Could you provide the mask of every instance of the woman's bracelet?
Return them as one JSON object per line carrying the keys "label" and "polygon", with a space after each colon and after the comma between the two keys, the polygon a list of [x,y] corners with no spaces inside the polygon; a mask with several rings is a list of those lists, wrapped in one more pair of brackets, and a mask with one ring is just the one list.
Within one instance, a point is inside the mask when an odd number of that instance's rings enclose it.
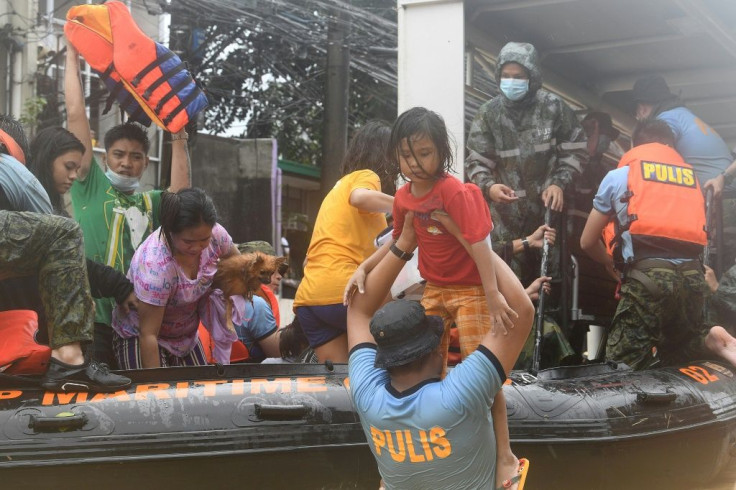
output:
{"label": "woman's bracelet", "polygon": [[171,134],[171,141],[184,140],[188,140],[189,136],[187,132],[182,133],[184,134],[174,133],[176,134]]}

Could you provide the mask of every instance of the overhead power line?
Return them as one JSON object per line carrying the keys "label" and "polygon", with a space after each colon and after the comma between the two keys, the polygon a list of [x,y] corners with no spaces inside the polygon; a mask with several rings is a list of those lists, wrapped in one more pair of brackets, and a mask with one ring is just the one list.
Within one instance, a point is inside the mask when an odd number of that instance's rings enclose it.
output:
{"label": "overhead power line", "polygon": [[[259,32],[270,32],[281,41],[296,46],[303,46],[325,57],[327,46],[327,25],[330,20],[350,23],[350,34],[345,40],[351,52],[351,67],[367,74],[385,84],[396,86],[397,78],[396,52],[397,46],[397,29],[396,22],[375,13],[380,11],[393,13],[393,8],[367,9],[336,0],[180,0],[171,4],[171,11],[193,23],[205,26],[214,23]],[[341,16],[336,16],[335,12],[344,12],[346,21],[341,20]]]}

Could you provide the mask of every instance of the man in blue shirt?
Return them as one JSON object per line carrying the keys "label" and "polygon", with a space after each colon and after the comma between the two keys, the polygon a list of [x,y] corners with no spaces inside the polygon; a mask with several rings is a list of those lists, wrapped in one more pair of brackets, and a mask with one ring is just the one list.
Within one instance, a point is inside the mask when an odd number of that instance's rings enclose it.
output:
{"label": "man in blue shirt", "polygon": [[[533,307],[520,309],[518,326],[505,335],[487,334],[476,351],[441,380],[443,358],[438,349],[444,329],[439,317],[426,316],[421,304],[408,301],[395,301],[378,310],[386,297],[395,278],[417,245],[411,220],[408,216],[393,254],[387,254],[367,276],[363,293],[355,293],[348,310],[348,331],[350,388],[354,403],[386,488],[417,489],[435,488],[480,489],[495,488],[496,446],[490,409],[494,396],[502,387],[507,372],[511,370],[529,333],[533,318]],[[494,254],[500,284],[517,282],[511,270]],[[519,472],[505,488],[522,488],[529,462],[521,459]],[[512,294],[525,295],[524,289],[520,287]]]}
{"label": "man in blue shirt", "polygon": [[[613,253],[623,264],[624,276],[620,301],[612,322],[606,345],[607,358],[624,362],[634,369],[650,368],[660,364],[671,365],[715,354],[736,365],[736,340],[721,327],[703,328],[703,295],[705,284],[699,256],[705,241],[703,199],[692,173],[694,169],[673,149],[674,137],[667,124],[662,121],[646,119],[638,124],[632,136],[633,148],[623,156],[617,169],[610,171],[601,182],[580,240],[581,248],[614,275],[614,257],[607,252],[601,237],[604,228],[613,219],[618,233]],[[652,171],[658,166],[668,171]]]}
{"label": "man in blue shirt", "polygon": [[709,186],[718,192],[722,188],[725,193],[723,203],[724,250],[717,252],[722,254],[724,264],[728,267],[733,264],[736,257],[736,183],[727,178],[726,172],[733,159],[730,149],[718,133],[689,110],[678,96],[672,93],[663,77],[655,75],[641,78],[636,81],[633,90],[633,97],[637,104],[636,119],[655,118],[667,123],[675,136],[675,148],[685,161],[693,166],[704,193]]}
{"label": "man in blue shirt", "polygon": [[279,341],[278,330],[273,313],[267,302],[259,296],[254,295],[251,301],[243,300],[243,320],[234,325],[239,339],[248,349],[251,361],[262,362],[266,357],[279,357]]}

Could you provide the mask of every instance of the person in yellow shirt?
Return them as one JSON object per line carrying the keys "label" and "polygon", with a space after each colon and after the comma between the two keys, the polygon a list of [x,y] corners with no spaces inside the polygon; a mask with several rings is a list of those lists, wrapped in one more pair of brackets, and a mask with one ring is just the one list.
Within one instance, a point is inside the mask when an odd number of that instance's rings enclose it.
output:
{"label": "person in yellow shirt", "polygon": [[343,305],[343,292],[348,281],[359,265],[375,251],[374,237],[388,226],[384,215],[392,210],[397,173],[387,161],[387,149],[391,129],[385,122],[373,121],[364,125],[352,138],[342,165],[342,176],[322,202],[307,253],[304,276],[296,293],[294,304],[295,313],[309,342],[320,361],[348,362],[347,335],[347,307]]}

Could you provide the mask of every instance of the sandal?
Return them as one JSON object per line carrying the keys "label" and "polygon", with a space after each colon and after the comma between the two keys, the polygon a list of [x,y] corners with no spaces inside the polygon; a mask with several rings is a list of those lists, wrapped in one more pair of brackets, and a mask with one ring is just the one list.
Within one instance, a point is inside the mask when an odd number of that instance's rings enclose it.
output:
{"label": "sandal", "polygon": [[522,457],[519,461],[518,474],[515,476],[502,482],[501,486],[495,490],[505,490],[510,488],[510,487],[518,482],[518,486],[517,490],[523,490],[530,464],[529,460]]}

